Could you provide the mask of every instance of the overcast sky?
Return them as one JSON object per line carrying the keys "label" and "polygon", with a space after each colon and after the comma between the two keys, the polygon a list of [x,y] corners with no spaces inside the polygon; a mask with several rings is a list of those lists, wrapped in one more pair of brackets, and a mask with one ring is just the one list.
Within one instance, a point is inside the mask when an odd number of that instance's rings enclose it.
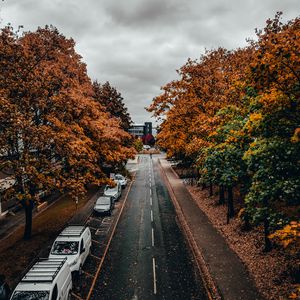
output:
{"label": "overcast sky", "polygon": [[177,78],[176,71],[186,62],[188,57],[196,59],[207,49],[216,48],[220,46],[230,49],[246,46],[246,38],[255,38],[255,28],[263,28],[267,18],[273,18],[277,11],[283,11],[285,20],[292,19],[300,15],[300,0],[164,0],[5,0],[0,2],[1,28],[10,22],[15,29],[19,25],[23,25],[25,31],[34,30],[39,26],[43,27],[47,24],[56,26],[66,37],[72,37],[76,42],[76,49],[87,65],[89,76],[103,83],[108,80],[122,95],[134,122],[140,123],[150,120],[150,114],[145,111],[144,107],[149,105],[154,97],[160,93],[160,87],[172,80]]}

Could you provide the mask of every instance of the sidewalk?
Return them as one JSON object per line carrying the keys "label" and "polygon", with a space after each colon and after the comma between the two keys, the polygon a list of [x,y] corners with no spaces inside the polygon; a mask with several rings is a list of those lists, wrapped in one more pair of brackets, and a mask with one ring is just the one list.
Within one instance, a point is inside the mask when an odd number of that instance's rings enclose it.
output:
{"label": "sidewalk", "polygon": [[178,178],[172,169],[170,164],[166,159],[160,158],[160,163],[166,178],[166,182],[181,222],[186,232],[197,258],[198,262],[203,273],[209,274],[203,274],[207,282],[212,297],[216,299],[219,298],[229,300],[254,300],[263,299],[258,293],[254,283],[243,264],[235,253],[230,249],[225,240],[217,230],[211,223],[206,215],[202,212],[189,193],[181,179]]}
{"label": "sidewalk", "polygon": [[[4,216],[0,216],[0,241],[5,238],[17,229],[20,224],[23,225],[25,221],[25,216],[23,208],[16,205],[15,204],[15,209],[13,209],[11,213],[9,212],[5,215]],[[33,218],[34,218],[46,209],[48,209],[55,201],[59,200],[62,195],[61,196],[58,192],[48,196],[43,202],[47,202],[47,206],[39,210],[38,211],[36,205],[33,210]]]}

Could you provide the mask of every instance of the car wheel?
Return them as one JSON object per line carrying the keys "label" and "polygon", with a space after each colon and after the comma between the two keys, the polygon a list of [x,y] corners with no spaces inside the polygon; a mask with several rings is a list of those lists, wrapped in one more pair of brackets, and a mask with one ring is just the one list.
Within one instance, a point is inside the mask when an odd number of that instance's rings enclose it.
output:
{"label": "car wheel", "polygon": [[82,265],[80,265],[78,272],[78,276],[80,277],[81,276],[83,272],[82,271]]}
{"label": "car wheel", "polygon": [[67,298],[67,300],[71,300],[71,295],[72,297],[71,292],[72,291],[69,291]]}

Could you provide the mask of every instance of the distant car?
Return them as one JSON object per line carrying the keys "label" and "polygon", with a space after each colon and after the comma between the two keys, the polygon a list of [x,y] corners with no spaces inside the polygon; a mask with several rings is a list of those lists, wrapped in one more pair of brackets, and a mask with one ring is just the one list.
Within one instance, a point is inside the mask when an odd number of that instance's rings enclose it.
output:
{"label": "distant car", "polygon": [[151,147],[148,145],[143,145],[143,149],[145,150],[149,150]]}
{"label": "distant car", "polygon": [[56,299],[67,300],[71,299],[72,281],[71,272],[66,258],[61,258],[59,259],[39,259],[21,280],[15,289],[10,299],[13,300],[49,300]]}
{"label": "distant car", "polygon": [[115,177],[115,181],[119,181],[121,185],[122,188],[125,188],[127,184],[127,178],[120,174],[116,174]]}
{"label": "distant car", "polygon": [[119,181],[115,181],[116,185],[113,187],[108,186],[110,185],[106,185],[104,192],[104,196],[108,196],[112,197],[114,202],[118,200],[120,198],[121,194],[121,189],[122,189],[121,185]]}
{"label": "distant car", "polygon": [[103,214],[107,213],[107,214],[111,215],[112,211],[114,207],[114,201],[111,196],[100,196],[96,201],[94,208],[94,212],[99,214]]}
{"label": "distant car", "polygon": [[65,228],[59,235],[56,239],[53,244],[50,252],[49,259],[60,258],[66,258],[72,272],[76,272],[81,273],[83,265],[90,252],[91,244],[91,233],[89,227],[81,225],[70,225]]}

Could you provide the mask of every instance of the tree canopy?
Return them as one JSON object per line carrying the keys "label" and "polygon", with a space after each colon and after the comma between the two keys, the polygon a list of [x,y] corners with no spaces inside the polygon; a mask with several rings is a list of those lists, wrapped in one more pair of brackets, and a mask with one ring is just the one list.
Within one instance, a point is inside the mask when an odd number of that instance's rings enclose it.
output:
{"label": "tree canopy", "polygon": [[109,181],[103,169],[104,164],[116,165],[124,162],[133,155],[134,150],[123,142],[131,137],[125,130],[118,117],[112,116],[105,105],[95,100],[93,84],[87,74],[86,66],[74,49],[75,43],[72,39],[66,39],[55,27],[47,26],[34,32],[26,32],[20,37],[9,27],[2,29],[0,35],[0,139],[1,159],[6,160],[16,180],[13,190],[16,196],[20,200],[26,211],[26,218],[25,238],[29,238],[31,231],[32,207],[38,201],[38,195],[40,191],[60,190],[74,198],[83,196],[88,184],[102,184]]}
{"label": "tree canopy", "polygon": [[300,111],[299,107],[300,91],[300,19],[296,18],[283,25],[280,12],[273,19],[268,20],[265,29],[257,32],[257,41],[250,41],[247,47],[229,51],[222,48],[207,51],[197,60],[189,60],[178,72],[180,78],[162,87],[162,93],[154,99],[148,110],[163,120],[157,138],[157,143],[166,150],[168,156],[187,161],[198,168],[201,181],[219,186],[228,190],[228,218],[232,217],[234,213],[233,199],[229,199],[234,189],[244,196],[244,212],[243,217],[253,225],[264,224],[265,246],[266,250],[270,249],[270,233],[280,229],[291,222],[299,221],[300,193],[300,148],[299,137]]}

